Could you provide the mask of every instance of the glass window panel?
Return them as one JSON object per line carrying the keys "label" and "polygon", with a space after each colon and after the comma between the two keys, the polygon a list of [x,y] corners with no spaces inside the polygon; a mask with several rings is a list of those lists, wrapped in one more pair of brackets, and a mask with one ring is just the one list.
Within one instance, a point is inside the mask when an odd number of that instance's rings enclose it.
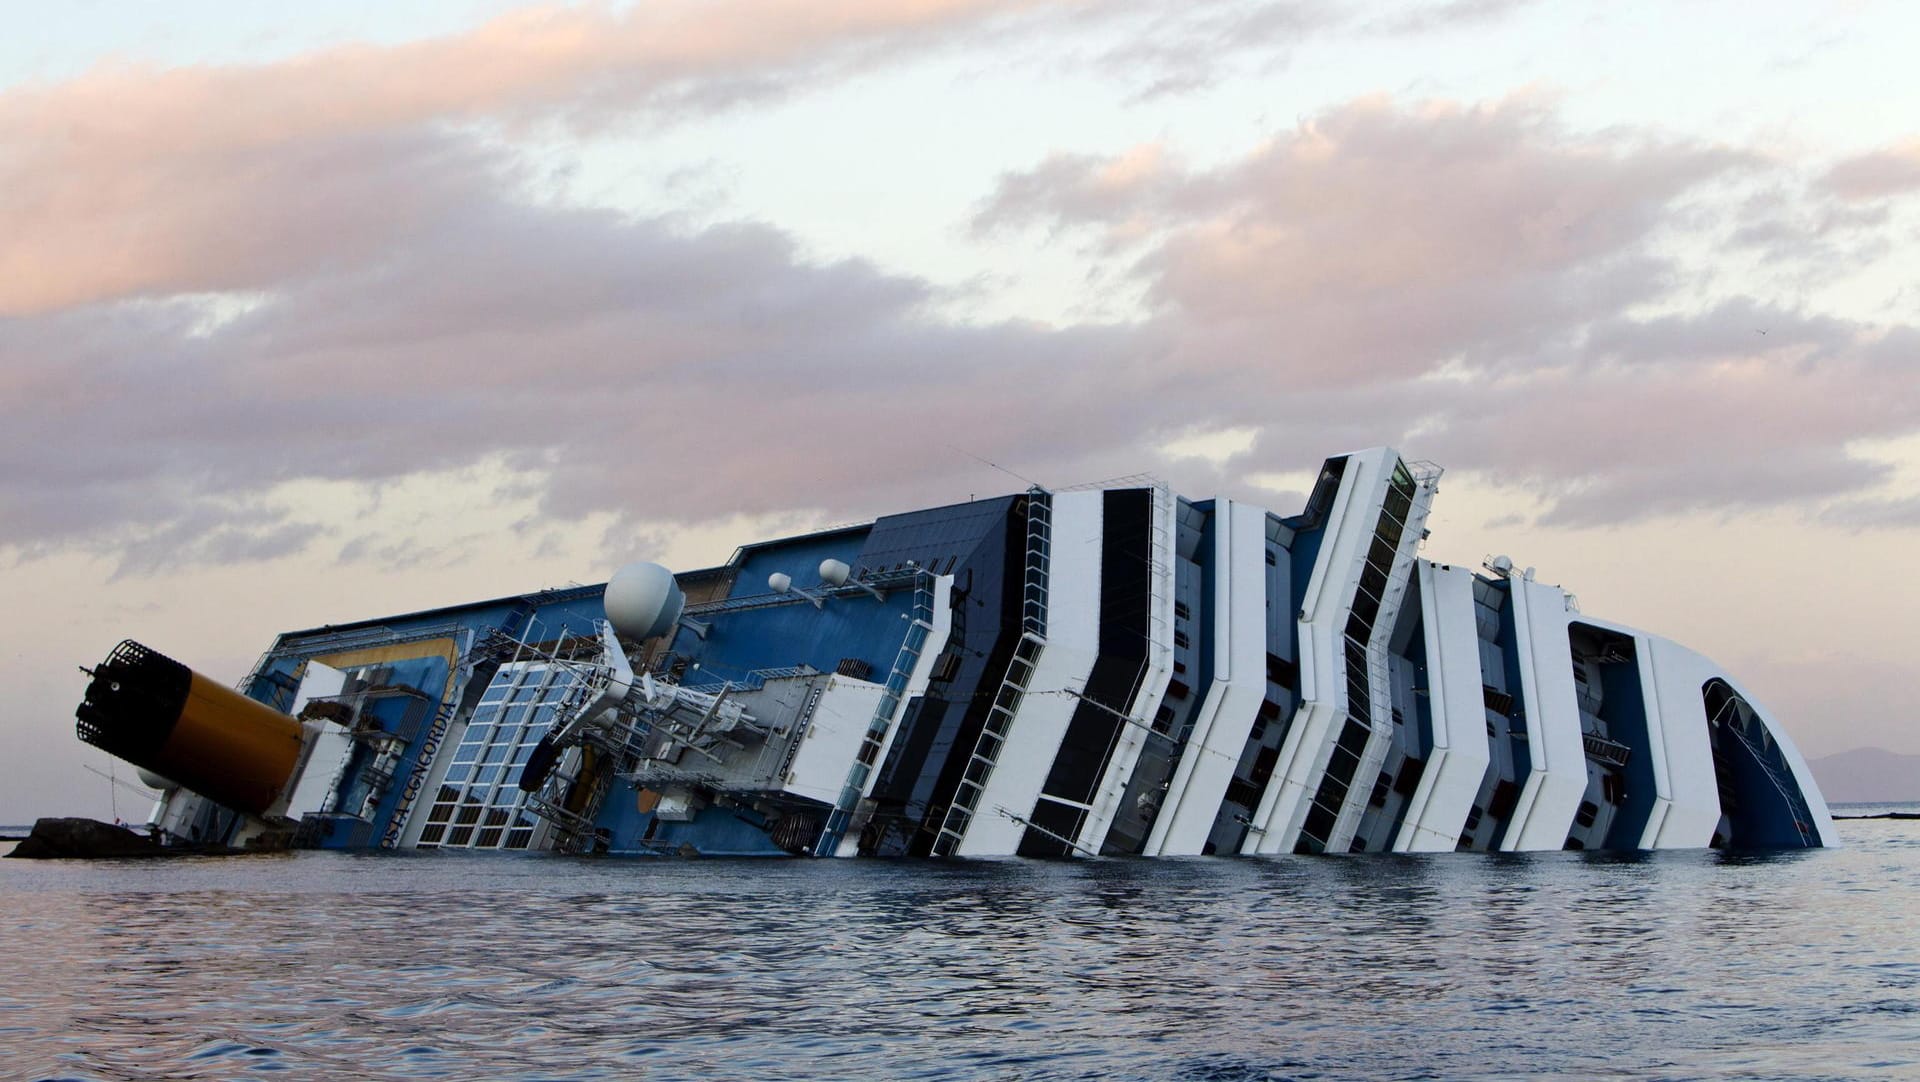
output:
{"label": "glass window panel", "polygon": [[562,704],[577,685],[573,671],[542,662],[503,666],[492,682],[455,751],[439,795],[442,806],[429,821],[441,826],[457,818],[457,826],[439,843],[446,847],[511,845],[522,848],[530,844],[537,820],[523,806],[527,796],[516,787],[530,753],[557,718]]}

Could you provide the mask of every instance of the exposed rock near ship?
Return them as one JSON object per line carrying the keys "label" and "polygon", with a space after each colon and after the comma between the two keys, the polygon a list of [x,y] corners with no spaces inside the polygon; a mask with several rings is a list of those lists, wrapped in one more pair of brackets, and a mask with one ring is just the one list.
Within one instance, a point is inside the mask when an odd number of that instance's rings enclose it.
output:
{"label": "exposed rock near ship", "polygon": [[28,837],[19,843],[7,857],[29,859],[154,857],[170,854],[156,842],[124,828],[84,818],[40,818],[34,825]]}

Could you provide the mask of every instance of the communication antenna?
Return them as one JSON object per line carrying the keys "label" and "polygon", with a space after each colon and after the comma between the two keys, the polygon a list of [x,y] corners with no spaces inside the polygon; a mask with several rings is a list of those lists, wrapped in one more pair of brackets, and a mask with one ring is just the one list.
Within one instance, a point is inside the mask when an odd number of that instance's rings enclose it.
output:
{"label": "communication antenna", "polygon": [[851,584],[880,600],[885,600],[885,593],[871,583],[858,579],[851,579],[851,569],[848,564],[837,559],[829,558],[822,561],[818,570],[822,583],[830,587],[837,588]]}
{"label": "communication antenna", "polygon": [[956,445],[948,443],[949,448],[1033,487],[1042,488],[1046,487],[1033,480]]}
{"label": "communication antenna", "polygon": [[795,594],[809,601],[818,609],[824,608],[824,596],[818,593],[792,585],[791,576],[784,572],[774,572],[768,576],[768,586],[773,593],[782,595]]}

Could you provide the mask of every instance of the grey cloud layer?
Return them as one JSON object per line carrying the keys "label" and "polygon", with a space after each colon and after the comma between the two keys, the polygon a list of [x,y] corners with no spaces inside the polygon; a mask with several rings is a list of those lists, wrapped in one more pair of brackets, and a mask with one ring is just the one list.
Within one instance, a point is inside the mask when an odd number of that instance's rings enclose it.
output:
{"label": "grey cloud layer", "polygon": [[111,298],[274,285],[313,262],[371,258],[433,207],[421,201],[444,172],[470,166],[467,144],[421,139],[434,129],[493,124],[518,131],[555,121],[576,128],[606,128],[662,108],[707,108],[781,90],[824,71],[846,71],[934,45],[993,18],[1049,4],[1041,0],[858,0],[824,7],[769,0],[660,0],[617,10],[605,6],[545,7],[510,13],[462,34],[389,46],[344,45],[270,65],[155,69],[107,65],[66,83],[18,86],[0,94],[0,316],[37,313]]}
{"label": "grey cloud layer", "polygon": [[[1365,100],[1333,110],[1221,169],[1189,172],[1148,147],[1110,160],[1062,157],[1007,179],[980,212],[978,227],[1086,230],[1145,282],[1180,369],[1231,375],[1242,396],[1237,422],[1262,426],[1262,452],[1315,428],[1325,391],[1343,387],[1342,407],[1375,421],[1375,438],[1413,443],[1426,456],[1534,488],[1551,502],[1550,520],[1589,525],[1654,513],[1823,500],[1884,478],[1885,467],[1849,455],[1850,441],[1907,434],[1920,426],[1920,378],[1911,326],[1872,326],[1738,298],[1678,315],[1636,315],[1691,293],[1668,249],[1679,239],[1712,244],[1718,225],[1680,213],[1690,198],[1769,167],[1758,156],[1724,148],[1630,138],[1580,139],[1561,131],[1551,110],[1522,100],[1474,109]],[[1822,252],[1831,224],[1799,237],[1805,254]]]}
{"label": "grey cloud layer", "polygon": [[[443,122],[450,117],[534,115],[656,85],[626,66],[673,71],[678,94],[785,70],[852,40],[859,51],[1000,9],[992,5],[926,4],[920,21],[878,7],[773,57],[723,26],[666,60],[575,43],[606,70],[582,83],[541,65],[509,65],[449,98],[363,95],[321,118],[262,133],[243,108],[179,155],[116,136],[88,147],[89,161],[128,161],[170,200],[156,216],[128,215],[133,189],[82,190],[72,219],[47,218],[50,194],[0,199],[0,221],[37,223],[8,252],[34,272],[8,277],[0,321],[0,545],[111,547],[131,569],[282,555],[315,536],[305,511],[263,501],[275,484],[307,477],[377,482],[496,457],[550,476],[544,511],[563,519],[609,510],[640,520],[689,522],[806,507],[848,519],[975,487],[978,453],[1055,484],[1155,469],[1194,489],[1237,484],[1239,473],[1311,467],[1325,453],[1381,442],[1536,489],[1563,523],[1592,523],[1667,511],[1856,497],[1883,475],[1847,444],[1920,429],[1913,327],[1874,327],[1746,299],[1650,317],[1681,285],[1663,244],[1692,228],[1676,208],[1713,185],[1773,168],[1751,153],[1681,142],[1569,135],[1548,107],[1522,100],[1475,108],[1366,99],[1335,108],[1221,168],[1189,170],[1151,146],[1117,159],[1062,156],[1006,179],[981,211],[981,229],[1051,228],[1136,276],[1151,304],[1138,323],[1060,327],[955,324],[929,314],[932,286],[858,261],[812,263],[773,225],[706,226],[525,202],[512,152]],[[1193,460],[1161,461],[1150,448],[1168,433],[1227,425],[1257,428],[1257,447],[1225,473]],[[0,130],[31,150],[44,117],[19,101],[0,102]],[[255,307],[210,323],[197,292],[243,290]],[[484,35],[416,60],[431,72],[499,47]],[[1861,503],[1833,513],[1867,525],[1908,521],[1910,510]],[[170,98],[219,109],[198,81]]]}

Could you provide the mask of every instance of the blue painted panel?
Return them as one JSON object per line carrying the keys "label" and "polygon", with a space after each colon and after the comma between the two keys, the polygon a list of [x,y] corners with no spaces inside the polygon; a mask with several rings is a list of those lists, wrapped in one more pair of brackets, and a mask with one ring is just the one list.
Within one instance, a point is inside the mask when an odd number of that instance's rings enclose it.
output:
{"label": "blue painted panel", "polygon": [[1305,597],[1318,555],[1326,536],[1324,528],[1316,527],[1298,532],[1289,550],[1290,558],[1292,611],[1296,624],[1299,614],[1299,605],[1297,599]]}
{"label": "blue painted panel", "polygon": [[290,709],[298,686],[298,679],[295,674],[303,660],[296,655],[272,658],[261,670],[250,685],[243,690],[247,696],[283,712]]}
{"label": "blue painted panel", "polygon": [[[1407,603],[1416,613],[1407,644],[1406,656],[1414,667],[1414,688],[1431,688],[1424,628],[1424,617],[1415,569],[1415,582],[1409,583]],[[1422,759],[1429,757],[1435,745],[1435,737],[1431,708],[1431,694],[1415,694],[1413,698],[1416,745],[1415,752]]]}
{"label": "blue painted panel", "polygon": [[711,625],[704,641],[685,629],[675,639],[674,650],[701,667],[696,673],[690,665],[682,681],[693,684],[741,679],[753,670],[807,665],[831,673],[843,658],[858,658],[868,663],[876,683],[885,679],[908,628],[914,596],[912,589],[895,589],[883,601],[864,595],[833,598],[818,610],[804,600],[779,606],[701,617]]}
{"label": "blue painted panel", "polygon": [[[1496,587],[1509,595],[1500,609],[1500,653],[1507,694],[1513,698],[1514,708],[1509,719],[1510,730],[1516,734],[1530,732],[1528,721],[1530,706],[1525,700],[1520,672],[1516,622],[1510,582],[1503,580]],[[1511,741],[1512,753],[1516,778],[1523,779],[1532,771],[1528,740],[1517,737]]]}
{"label": "blue painted panel", "polygon": [[634,854],[672,854],[686,846],[704,856],[781,856],[787,854],[770,840],[764,827],[753,813],[711,805],[700,811],[691,822],[660,822],[653,836],[642,849],[639,839],[653,816],[639,816],[629,829],[615,837],[610,846],[611,852]]}
{"label": "blue painted panel", "polygon": [[[963,745],[970,753],[986,703],[1005,672],[1007,657],[1020,633],[1018,619],[1022,570],[1008,565],[1011,556],[1008,530],[1014,497],[965,505],[966,516],[943,524],[951,531],[944,543],[964,553],[955,566],[956,592],[949,650],[960,662],[951,679],[931,684],[928,695],[911,703],[874,786],[875,800],[897,805],[900,814],[919,819],[935,806],[934,796],[956,750]],[[933,525],[922,516],[900,516],[879,522],[861,559],[877,568],[890,566],[909,545],[931,552],[942,536],[922,532]]]}
{"label": "blue painted panel", "polygon": [[[556,637],[562,631],[574,635],[588,635],[597,633],[597,624],[605,619],[605,612],[600,591],[596,591],[591,597],[577,598],[537,605],[533,612],[533,638],[540,640]],[[506,626],[504,621],[488,626]]]}
{"label": "blue painted panel", "polygon": [[1195,609],[1194,640],[1197,646],[1192,683],[1195,703],[1203,701],[1214,680],[1215,651],[1217,646],[1215,630],[1220,613],[1217,594],[1216,531],[1225,527],[1214,513],[1212,501],[1193,505],[1207,512],[1200,530],[1201,536],[1197,551],[1200,582],[1199,606]]}
{"label": "blue painted panel", "polygon": [[810,588],[820,584],[818,566],[827,558],[838,559],[851,565],[856,561],[869,528],[813,535],[755,546],[744,551],[744,558],[728,596],[733,597],[751,596],[769,593],[768,577],[777,571],[789,574],[795,587]]}
{"label": "blue painted panel", "polygon": [[1651,749],[1651,740],[1638,664],[1630,661],[1600,665],[1603,712],[1611,738],[1632,748],[1624,767],[1625,793],[1605,841],[1606,848],[1617,850],[1637,849],[1649,821],[1657,796]]}

